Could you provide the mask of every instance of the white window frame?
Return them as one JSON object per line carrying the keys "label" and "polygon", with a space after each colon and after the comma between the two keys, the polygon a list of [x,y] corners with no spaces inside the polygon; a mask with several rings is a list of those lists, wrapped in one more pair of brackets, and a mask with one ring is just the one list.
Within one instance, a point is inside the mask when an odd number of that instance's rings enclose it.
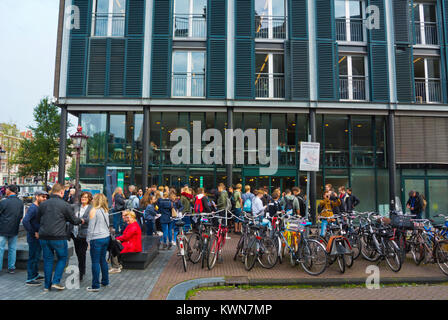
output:
{"label": "white window frame", "polygon": [[[419,46],[423,46],[428,47],[428,46],[433,47],[438,47],[441,45],[427,44],[426,42],[426,38],[425,25],[427,21],[425,20],[424,9],[424,5],[429,5],[434,7],[436,14],[436,26],[438,25],[437,14],[437,7],[436,3],[414,3],[417,7],[418,5],[419,15],[419,21],[420,37],[421,43],[415,45]],[[427,22],[431,23],[431,20]]]}
{"label": "white window frame", "polygon": [[[112,28],[113,16],[114,0],[109,0],[109,5],[108,16],[107,21],[108,19],[107,28],[107,34],[104,36],[99,36],[95,35],[96,23],[96,12],[97,4],[98,0],[93,0],[92,13],[92,20],[91,37],[124,37],[125,30],[123,30],[123,35],[117,36],[113,36],[112,33]],[[125,0],[124,5],[126,9],[127,0]],[[126,15],[127,13],[125,8],[125,10],[125,18],[126,20]]]}
{"label": "white window frame", "polygon": [[[267,99],[284,100],[285,98],[286,97],[280,98],[278,98],[274,97],[274,61],[273,57],[275,53],[277,55],[281,55],[280,53],[266,52],[256,52],[256,56],[258,54],[268,55],[268,67],[269,87],[269,96],[267,97],[258,97],[255,99]],[[285,74],[285,70],[283,70],[283,77]],[[255,78],[257,78],[257,74],[255,74]]]}
{"label": "white window frame", "polygon": [[[420,57],[423,59],[424,63],[424,69],[425,95],[425,103],[439,103],[442,101],[430,101],[429,86],[429,81],[431,80],[435,80],[437,79],[441,84],[441,77],[437,78],[429,78],[428,69],[428,59],[433,59],[436,57]],[[438,57],[439,65],[439,73],[441,76],[441,71],[440,69],[441,65],[441,61],[440,57]],[[419,79],[417,80],[421,80],[423,79]],[[441,91],[440,94],[442,94]]]}
{"label": "white window frame", "polygon": [[284,13],[285,29],[285,39],[273,38],[274,33],[273,32],[273,1],[276,1],[274,0],[266,0],[268,4],[268,38],[255,38],[255,41],[268,41],[266,40],[273,41],[283,42],[288,38],[287,15],[288,9],[287,4],[288,6],[288,1],[284,0],[282,0],[284,3]]}
{"label": "white window frame", "polygon": [[193,37],[193,18],[194,12],[193,14],[194,8],[194,0],[183,0],[184,1],[188,1],[189,3],[189,12],[183,14],[188,14],[188,36],[186,37],[180,37],[175,35],[176,29],[175,31],[176,14],[175,10],[176,6],[176,2],[181,0],[175,0],[173,8],[174,12],[173,27],[173,37],[179,39],[205,39],[207,34],[207,25],[208,7],[206,12],[207,14],[205,20],[205,28],[204,37]]}
{"label": "white window frame", "polygon": [[[172,70],[174,70],[174,54],[181,52],[187,53],[187,75],[186,96],[174,96],[174,81],[172,81],[171,88],[171,97],[174,98],[205,98],[206,94],[206,51],[188,50],[173,50],[172,55]],[[200,52],[204,54],[204,89],[203,87],[204,92],[204,96],[192,96],[192,76],[191,78],[192,72],[192,52]],[[174,75],[175,71],[172,71],[172,75]]]}
{"label": "white window frame", "polygon": [[[346,32],[345,37],[346,35],[346,41],[338,40],[339,43],[349,43],[354,44],[352,43],[361,44],[365,44],[367,43],[366,38],[367,40],[367,31],[365,25],[366,18],[365,13],[365,11],[366,5],[364,0],[343,0],[344,2],[345,16]],[[351,40],[352,36],[351,34],[350,17],[350,8],[349,3],[352,1],[361,2],[361,11],[362,17],[361,15],[363,37],[363,41],[353,41]]]}
{"label": "white window frame", "polygon": [[368,101],[369,93],[368,72],[368,61],[367,56],[362,56],[364,59],[364,67],[365,95],[366,99],[362,100],[354,99],[353,82],[353,76],[352,57],[362,57],[358,55],[342,54],[340,54],[347,57],[347,77],[348,95],[349,95],[348,99],[339,99],[342,101]]}

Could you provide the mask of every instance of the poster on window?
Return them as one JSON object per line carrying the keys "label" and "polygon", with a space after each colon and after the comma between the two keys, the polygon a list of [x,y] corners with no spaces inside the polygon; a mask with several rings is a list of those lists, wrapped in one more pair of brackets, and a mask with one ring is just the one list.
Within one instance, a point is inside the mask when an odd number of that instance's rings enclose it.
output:
{"label": "poster on window", "polygon": [[300,171],[319,171],[319,165],[320,147],[320,143],[301,142],[300,149]]}

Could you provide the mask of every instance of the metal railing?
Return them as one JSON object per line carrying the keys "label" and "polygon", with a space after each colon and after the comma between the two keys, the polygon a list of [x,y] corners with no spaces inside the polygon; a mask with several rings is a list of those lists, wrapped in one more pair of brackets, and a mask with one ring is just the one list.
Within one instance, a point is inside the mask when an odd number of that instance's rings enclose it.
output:
{"label": "metal railing", "polygon": [[441,83],[440,79],[433,79],[415,78],[415,89],[416,103],[439,102],[441,102]]}
{"label": "metal railing", "polygon": [[438,39],[437,24],[436,22],[416,22],[415,25],[415,43],[413,44],[432,45],[438,45],[439,43]]}
{"label": "metal railing", "polygon": [[255,38],[260,39],[286,39],[286,18],[283,16],[255,16]]}
{"label": "metal railing", "polygon": [[255,77],[255,90],[256,98],[285,98],[285,85],[284,74],[257,73]]}
{"label": "metal railing", "polygon": [[353,76],[351,77],[347,76],[343,76],[339,75],[339,99],[344,100],[366,100],[366,76]]}
{"label": "metal railing", "polygon": [[98,13],[93,15],[94,31],[94,36],[124,36],[125,24],[125,20],[126,14],[114,14],[102,13]]}
{"label": "metal railing", "polygon": [[206,38],[207,32],[206,16],[201,14],[176,14],[174,18],[174,37],[183,38]]}
{"label": "metal railing", "polygon": [[205,97],[205,73],[173,73],[172,78],[172,96],[177,97]]}
{"label": "metal railing", "polygon": [[336,19],[336,36],[338,41],[362,42],[364,41],[364,21],[361,19],[355,19]]}

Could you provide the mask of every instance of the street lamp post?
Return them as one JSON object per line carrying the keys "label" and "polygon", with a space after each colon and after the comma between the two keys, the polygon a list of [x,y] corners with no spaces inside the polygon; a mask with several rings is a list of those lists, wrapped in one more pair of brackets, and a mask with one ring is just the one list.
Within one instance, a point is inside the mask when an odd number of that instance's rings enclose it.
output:
{"label": "street lamp post", "polygon": [[82,132],[82,128],[83,127],[79,126],[77,128],[77,132],[69,136],[72,140],[74,147],[76,150],[76,182],[75,191],[76,189],[75,198],[75,203],[78,203],[79,199],[79,189],[80,185],[79,183],[80,177],[79,179],[80,171],[80,161],[81,153],[83,142],[87,140],[89,138],[88,136],[83,134]]}
{"label": "street lamp post", "polygon": [[[1,162],[3,158],[3,153],[4,155],[6,153],[6,149],[5,151],[1,145],[0,147],[0,172],[1,174],[2,170]],[[2,181],[0,181],[2,185],[3,183],[3,174],[2,177]]]}

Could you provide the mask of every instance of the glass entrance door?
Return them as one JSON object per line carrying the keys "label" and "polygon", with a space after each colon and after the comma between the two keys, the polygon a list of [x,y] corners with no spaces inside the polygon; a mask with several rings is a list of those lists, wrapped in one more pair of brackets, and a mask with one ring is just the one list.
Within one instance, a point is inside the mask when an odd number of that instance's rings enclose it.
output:
{"label": "glass entrance door", "polygon": [[[429,211],[431,219],[438,214],[448,214],[448,197],[446,196],[446,192],[448,189],[448,179],[428,178],[428,192],[429,190],[427,201],[427,211]],[[438,221],[441,219],[436,219],[434,220]]]}
{"label": "glass entrance door", "polygon": [[[419,192],[421,194],[425,194],[425,181],[424,177],[419,178],[415,177],[416,178],[412,177],[413,178],[404,178],[402,192],[402,205],[403,211],[404,211],[408,214],[410,214],[410,209],[406,208],[406,204],[409,198],[409,193],[411,190]],[[422,216],[425,217],[424,213]]]}
{"label": "glass entrance door", "polygon": [[112,195],[117,187],[121,187],[125,195],[128,196],[128,188],[131,183],[131,176],[132,172],[131,168],[123,167],[106,167],[106,179],[105,183],[106,195],[109,202],[109,206],[113,205],[112,204]]}

